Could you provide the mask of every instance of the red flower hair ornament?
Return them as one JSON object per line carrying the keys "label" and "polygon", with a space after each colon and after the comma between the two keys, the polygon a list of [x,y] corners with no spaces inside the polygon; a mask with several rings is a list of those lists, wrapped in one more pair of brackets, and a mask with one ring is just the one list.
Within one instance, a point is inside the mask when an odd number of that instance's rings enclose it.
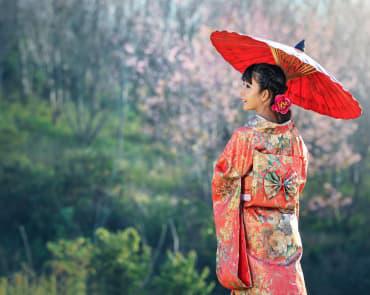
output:
{"label": "red flower hair ornament", "polygon": [[290,99],[286,96],[284,94],[280,94],[275,96],[275,100],[273,106],[272,104],[271,109],[282,114],[286,114],[289,110],[290,107],[292,103]]}

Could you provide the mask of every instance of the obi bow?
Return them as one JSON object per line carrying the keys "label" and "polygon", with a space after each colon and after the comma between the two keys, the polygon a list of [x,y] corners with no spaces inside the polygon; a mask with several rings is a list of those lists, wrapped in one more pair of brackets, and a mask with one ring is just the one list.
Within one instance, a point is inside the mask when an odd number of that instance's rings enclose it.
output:
{"label": "obi bow", "polygon": [[282,177],[278,175],[275,171],[270,171],[265,175],[264,182],[264,189],[268,198],[270,199],[276,196],[276,195],[283,187],[285,194],[285,199],[288,201],[290,197],[294,197],[297,194],[299,182],[298,181],[298,176],[296,172],[293,172]]}

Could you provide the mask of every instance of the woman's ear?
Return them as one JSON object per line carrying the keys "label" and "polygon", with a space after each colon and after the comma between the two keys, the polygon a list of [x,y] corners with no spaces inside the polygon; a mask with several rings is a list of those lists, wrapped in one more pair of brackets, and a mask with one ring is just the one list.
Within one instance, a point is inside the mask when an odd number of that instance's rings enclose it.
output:
{"label": "woman's ear", "polygon": [[268,89],[264,89],[262,92],[262,101],[263,103],[267,103],[270,99],[270,93]]}

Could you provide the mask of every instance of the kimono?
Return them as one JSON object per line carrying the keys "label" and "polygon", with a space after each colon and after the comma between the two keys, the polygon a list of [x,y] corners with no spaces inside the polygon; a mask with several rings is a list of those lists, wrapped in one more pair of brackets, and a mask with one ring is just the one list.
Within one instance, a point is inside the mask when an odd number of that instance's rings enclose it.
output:
{"label": "kimono", "polygon": [[258,294],[307,294],[303,273],[300,262],[303,251],[298,225],[299,213],[299,199],[307,180],[308,152],[306,146],[292,119],[282,124],[269,121],[256,114],[243,126],[235,129],[225,148],[214,164],[212,180],[212,202],[217,241],[216,262],[216,275],[221,285],[231,290],[231,295]]}

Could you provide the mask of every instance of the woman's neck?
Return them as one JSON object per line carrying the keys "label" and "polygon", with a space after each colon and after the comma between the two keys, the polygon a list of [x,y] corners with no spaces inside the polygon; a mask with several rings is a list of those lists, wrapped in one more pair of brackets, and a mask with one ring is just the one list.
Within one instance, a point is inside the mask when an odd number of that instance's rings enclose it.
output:
{"label": "woman's neck", "polygon": [[256,112],[256,115],[266,120],[274,123],[278,123],[277,118],[275,116],[271,115],[264,114]]}

